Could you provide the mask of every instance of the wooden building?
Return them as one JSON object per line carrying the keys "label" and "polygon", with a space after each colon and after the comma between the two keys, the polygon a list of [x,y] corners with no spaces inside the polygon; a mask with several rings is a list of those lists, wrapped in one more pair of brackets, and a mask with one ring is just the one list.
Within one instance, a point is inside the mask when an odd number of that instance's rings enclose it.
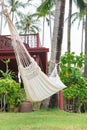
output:
{"label": "wooden building", "polygon": [[[25,46],[30,54],[35,60],[42,70],[43,72],[47,74],[48,72],[48,53],[49,49],[44,47],[41,47],[39,36],[38,32],[37,34],[32,34],[20,35],[21,38]],[[16,74],[18,73],[18,69],[15,57],[14,51],[12,45],[12,41],[9,35],[0,35],[0,69],[4,70],[5,72],[5,64],[1,61],[4,60],[5,60],[9,58],[10,59],[9,68],[11,70]]]}

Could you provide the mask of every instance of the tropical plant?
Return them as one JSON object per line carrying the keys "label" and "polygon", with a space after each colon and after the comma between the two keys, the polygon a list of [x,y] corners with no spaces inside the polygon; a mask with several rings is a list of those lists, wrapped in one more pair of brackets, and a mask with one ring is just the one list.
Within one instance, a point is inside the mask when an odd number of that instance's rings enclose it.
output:
{"label": "tropical plant", "polygon": [[[77,107],[77,111],[80,111],[81,109],[82,104],[86,102],[87,102],[86,99],[87,101],[87,80],[84,76],[81,71],[81,69],[84,65],[85,61],[85,56],[81,53],[79,56],[75,55],[75,53],[74,52],[70,53],[66,52],[62,57],[61,55],[60,69],[61,67],[60,75],[61,79],[67,87],[67,88],[63,90],[64,96],[67,99],[72,100],[72,105],[76,105],[74,106]],[[70,64],[68,66],[68,59],[69,61]]]}
{"label": "tropical plant", "polygon": [[6,68],[5,72],[1,70],[0,71],[0,72],[2,76],[2,78],[9,79],[13,79],[15,77],[15,73],[10,70],[9,71],[8,64],[10,63],[10,59],[6,59],[8,60],[2,60],[3,64],[4,62],[6,66]]}
{"label": "tropical plant", "polygon": [[18,83],[12,79],[0,79],[0,96],[2,96],[3,94],[4,99],[2,99],[4,104],[4,110],[5,112],[5,108],[6,104],[10,105],[10,109],[11,108],[15,106],[15,100],[18,96],[18,91],[20,87],[19,83]]}
{"label": "tropical plant", "polygon": [[[25,94],[26,96],[24,89],[22,91],[20,84],[18,83],[13,79],[15,75],[14,74],[13,72],[8,69],[8,63],[10,62],[9,58],[8,60],[3,61],[6,65],[6,72],[3,72],[1,69],[0,71],[2,75],[0,79],[0,95],[1,99],[0,97],[1,103],[1,109],[5,110],[3,111],[9,111],[6,109],[10,109],[15,107],[16,106],[25,99],[26,99],[26,98]],[[9,108],[6,107],[10,106],[9,107]]]}

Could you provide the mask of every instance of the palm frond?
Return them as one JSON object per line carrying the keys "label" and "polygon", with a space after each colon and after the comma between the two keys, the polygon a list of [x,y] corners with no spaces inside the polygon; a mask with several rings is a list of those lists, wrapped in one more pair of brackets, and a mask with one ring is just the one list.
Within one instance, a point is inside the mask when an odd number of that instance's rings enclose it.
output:
{"label": "palm frond", "polygon": [[40,17],[43,16],[47,16],[45,15],[49,14],[50,10],[55,4],[56,1],[54,0],[46,0],[37,8],[37,12],[40,12]]}
{"label": "palm frond", "polygon": [[80,11],[83,10],[85,10],[86,5],[85,4],[83,1],[84,0],[74,0],[74,1],[76,5]]}

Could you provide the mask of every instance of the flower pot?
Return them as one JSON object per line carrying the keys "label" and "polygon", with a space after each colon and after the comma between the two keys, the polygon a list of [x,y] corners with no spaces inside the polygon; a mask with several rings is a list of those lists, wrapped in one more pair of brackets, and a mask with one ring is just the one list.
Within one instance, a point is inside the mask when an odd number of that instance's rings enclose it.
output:
{"label": "flower pot", "polygon": [[22,102],[19,106],[19,112],[31,112],[32,110],[32,105],[29,101],[26,101]]}

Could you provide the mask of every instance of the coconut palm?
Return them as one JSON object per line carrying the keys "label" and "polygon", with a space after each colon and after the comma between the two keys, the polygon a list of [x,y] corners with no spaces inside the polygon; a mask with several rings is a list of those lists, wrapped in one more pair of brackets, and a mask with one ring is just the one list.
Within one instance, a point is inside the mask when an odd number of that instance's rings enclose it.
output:
{"label": "coconut palm", "polygon": [[[85,0],[79,0],[81,1],[77,0],[77,6],[80,8],[80,11],[83,10],[85,11],[86,18],[85,27],[85,54],[87,58],[87,1]],[[86,57],[85,64],[86,66],[84,68],[84,75],[87,76],[87,66],[86,68],[87,64],[87,59]],[[75,0],[75,1],[76,1],[76,0]]]}
{"label": "coconut palm", "polygon": [[85,29],[85,52],[86,58],[85,63],[86,65],[84,69],[84,75],[87,76],[87,1],[85,0],[84,1],[86,8],[86,16]]}
{"label": "coconut palm", "polygon": [[[3,18],[2,12],[1,13],[1,23],[0,30],[0,34],[2,34],[2,30]],[[4,4],[4,0],[2,0],[0,4],[1,6],[1,11],[3,10]]]}
{"label": "coconut palm", "polygon": [[[83,22],[82,22],[82,28],[84,24],[84,22],[83,24],[84,20],[85,12],[85,6],[83,0],[78,1],[80,0],[74,0],[75,5],[77,6],[78,10],[79,11],[72,14],[71,11],[72,13],[72,3],[74,1],[71,0],[69,0],[69,10],[68,23],[68,32],[67,36],[68,34],[67,40],[68,42],[67,47],[67,51],[70,52],[71,48],[71,43],[70,45],[71,39],[70,41],[71,29],[71,23],[74,23],[78,18],[79,21],[78,28],[81,22],[82,20]],[[81,44],[82,44],[83,40],[83,27],[82,29],[82,39]],[[82,52],[82,47],[81,50]],[[81,45],[81,46],[82,46],[82,45]]]}
{"label": "coconut palm", "polygon": [[[54,67],[55,63],[59,63],[61,54],[62,41],[63,37],[63,32],[64,20],[65,6],[65,0],[60,1],[62,0],[57,0],[56,2],[55,13],[54,26],[53,33],[53,37],[51,45],[51,56],[49,70],[49,75],[51,73]],[[54,104],[57,108],[58,106],[58,100],[57,102],[58,98],[58,94],[52,96],[55,96],[50,98],[53,99],[54,97],[55,101],[55,104]],[[58,72],[59,70],[59,65],[58,67]]]}
{"label": "coconut palm", "polygon": [[85,5],[83,1],[83,0],[78,1],[80,0],[74,0],[74,1],[76,5],[79,10],[80,11],[75,13],[76,17],[75,17],[74,21],[77,19],[79,19],[79,26],[82,20],[82,32],[81,45],[81,51],[83,54],[83,38],[84,30],[85,26],[84,28],[85,22],[85,15],[86,17]]}
{"label": "coconut palm", "polygon": [[61,54],[61,50],[62,44],[63,33],[64,19],[65,5],[65,0],[60,1],[62,0],[57,0],[56,3],[55,15],[54,24],[53,36],[51,48],[51,60],[52,62],[50,64],[50,73],[52,71],[54,67],[54,63],[59,63]]}
{"label": "coconut palm", "polygon": [[49,27],[50,25],[50,40],[52,38],[52,34],[51,27],[52,29],[51,24],[51,20],[53,15],[54,17],[54,11],[51,9],[53,8],[55,4],[55,0],[50,0],[52,1],[48,0],[42,0],[42,4],[37,8],[37,14],[39,18],[43,18],[43,27],[42,40],[42,46],[44,46],[44,39],[45,25],[45,21],[47,21],[48,25]]}
{"label": "coconut palm", "polygon": [[28,15],[22,15],[22,17],[20,21],[16,23],[16,25],[18,29],[20,32],[21,33],[26,33],[24,34],[29,33],[27,34],[32,33],[36,33],[40,31],[40,21],[33,15],[35,14],[29,14],[28,12]]}
{"label": "coconut palm", "polygon": [[68,25],[67,29],[68,27],[67,38],[67,51],[70,52],[71,50],[71,20],[72,8],[72,0],[69,0],[69,8],[68,21]]}
{"label": "coconut palm", "polygon": [[24,3],[19,0],[7,0],[6,3],[8,7],[8,8],[10,11],[12,21],[14,21],[14,18],[18,19],[16,18],[21,15],[21,10],[19,9],[24,8],[29,5],[27,1],[27,3]]}

